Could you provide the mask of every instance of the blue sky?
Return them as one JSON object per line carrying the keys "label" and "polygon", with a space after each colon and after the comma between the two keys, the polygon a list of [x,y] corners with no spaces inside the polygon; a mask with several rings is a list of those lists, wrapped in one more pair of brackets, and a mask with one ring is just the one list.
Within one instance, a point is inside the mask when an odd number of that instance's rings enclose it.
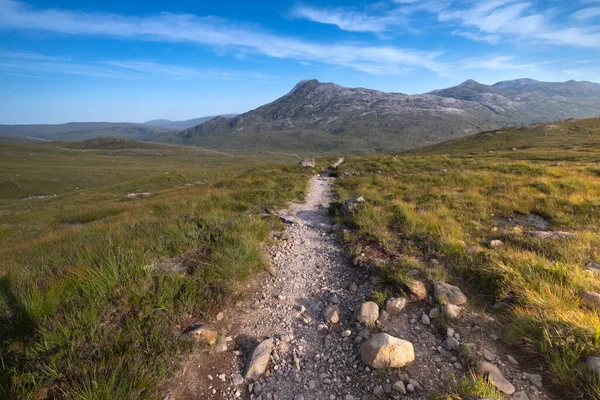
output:
{"label": "blue sky", "polygon": [[59,123],[71,121],[143,121],[156,118],[185,119],[209,115],[244,112],[286,94],[300,79],[313,78],[353,87],[367,87],[391,92],[420,93],[457,84],[470,78],[489,84],[504,80],[525,77],[548,81],[583,80],[600,82],[600,0],[386,0],[375,2],[304,0],[300,2],[198,1],[75,1],[71,0],[31,1],[0,0],[0,123]]}

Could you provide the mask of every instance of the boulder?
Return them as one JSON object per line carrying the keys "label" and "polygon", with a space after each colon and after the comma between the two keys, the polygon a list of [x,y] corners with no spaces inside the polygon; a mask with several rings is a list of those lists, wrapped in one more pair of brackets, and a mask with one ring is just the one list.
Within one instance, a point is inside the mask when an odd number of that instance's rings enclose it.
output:
{"label": "boulder", "polygon": [[357,321],[364,324],[369,327],[374,326],[376,322],[379,317],[379,309],[378,305],[374,302],[364,302],[360,307],[356,315]]}
{"label": "boulder", "polygon": [[412,342],[397,338],[385,333],[381,333],[374,335],[367,341],[360,346],[361,358],[364,363],[376,369],[385,368],[400,368],[414,361],[415,357]]}
{"label": "boulder", "polygon": [[251,380],[257,380],[265,371],[267,367],[269,361],[273,346],[273,339],[266,339],[257,346],[252,353],[251,357],[249,361],[244,377]]}
{"label": "boulder", "polygon": [[467,298],[458,287],[449,284],[445,282],[440,282],[434,285],[434,297],[437,302],[445,304],[461,305],[467,303]]}
{"label": "boulder", "polygon": [[361,203],[365,202],[365,199],[362,197],[356,197],[358,198],[349,199],[345,200],[342,205],[342,212],[344,216],[350,216],[357,212],[359,208]]}
{"label": "boulder", "polygon": [[404,298],[391,298],[386,301],[386,310],[388,314],[392,316],[398,314],[403,310],[407,303],[407,300]]}
{"label": "boulder", "polygon": [[299,164],[300,166],[314,168],[316,165],[314,157],[313,159],[304,159],[299,162]]}
{"label": "boulder", "polygon": [[323,314],[324,319],[329,323],[333,323],[334,324],[339,322],[340,318],[340,309],[338,305],[336,304],[332,304],[334,305],[330,305],[324,309]]}
{"label": "boulder", "polygon": [[486,376],[490,383],[500,390],[502,392],[508,395],[513,394],[516,390],[514,386],[506,379],[498,368],[493,364],[483,361],[477,362],[477,369],[485,376]]}
{"label": "boulder", "polygon": [[205,325],[200,325],[189,330],[188,335],[192,337],[196,340],[202,342],[208,343],[210,345],[214,345],[217,341],[218,337],[218,333],[216,330]]}

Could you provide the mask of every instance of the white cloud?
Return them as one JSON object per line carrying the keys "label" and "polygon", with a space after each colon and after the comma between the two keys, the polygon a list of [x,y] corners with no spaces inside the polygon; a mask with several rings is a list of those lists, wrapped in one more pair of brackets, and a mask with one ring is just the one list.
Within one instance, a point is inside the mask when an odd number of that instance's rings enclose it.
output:
{"label": "white cloud", "polygon": [[566,45],[579,47],[600,48],[600,32],[597,28],[585,27],[559,27],[551,22],[545,13],[535,11],[531,2],[517,2],[511,0],[476,1],[471,8],[456,9],[439,13],[438,17],[439,21],[449,23],[458,21],[463,27],[476,29],[475,33],[502,36],[535,41],[553,45]]}
{"label": "white cloud", "polygon": [[440,53],[393,47],[385,47],[351,43],[321,44],[264,32],[255,26],[241,25],[226,20],[210,17],[198,17],[193,15],[164,13],[148,17],[136,17],[113,14],[84,13],[54,9],[36,9],[12,0],[0,0],[0,28],[42,30],[63,34],[98,36],[154,41],[186,42],[231,51],[257,54],[275,58],[293,59],[299,61],[317,62],[374,73],[381,71],[388,73],[399,72],[408,67],[419,67],[438,72],[442,69],[436,60]]}
{"label": "white cloud", "polygon": [[342,30],[353,32],[364,32],[379,33],[388,32],[392,27],[407,23],[406,15],[398,9],[381,15],[370,15],[364,12],[343,8],[331,8],[319,9],[307,6],[297,6],[291,12],[292,16],[298,18],[302,18],[319,23],[335,25]]}
{"label": "white cloud", "polygon": [[594,18],[600,16],[600,6],[596,7],[590,7],[582,9],[576,12],[571,15],[571,18],[578,20],[582,20]]}

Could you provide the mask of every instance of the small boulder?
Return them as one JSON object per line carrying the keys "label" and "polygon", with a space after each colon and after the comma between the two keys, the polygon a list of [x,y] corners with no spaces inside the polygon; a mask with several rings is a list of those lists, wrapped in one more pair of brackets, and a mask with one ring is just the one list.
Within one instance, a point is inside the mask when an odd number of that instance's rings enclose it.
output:
{"label": "small boulder", "polygon": [[502,392],[508,395],[513,394],[516,390],[514,386],[505,378],[501,372],[495,365],[485,361],[477,362],[477,368],[490,382],[492,384]]}
{"label": "small boulder", "polygon": [[376,322],[379,317],[379,309],[378,305],[374,302],[364,302],[360,307],[357,313],[356,317],[357,321],[358,321],[370,327],[375,325]]}
{"label": "small boulder", "polygon": [[393,390],[398,392],[402,394],[407,394],[406,388],[404,382],[400,380],[401,381],[397,381],[392,387]]}
{"label": "small boulder", "polygon": [[252,353],[251,357],[249,361],[244,377],[251,380],[257,380],[265,371],[267,367],[269,361],[273,346],[273,339],[266,339],[257,346]]}
{"label": "small boulder", "polygon": [[538,388],[542,388],[543,386],[542,380],[542,376],[538,374],[535,374],[523,373],[523,377],[526,379],[527,379],[532,383]]}
{"label": "small boulder", "polygon": [[386,301],[386,310],[388,314],[392,316],[398,314],[403,310],[407,303],[407,300],[404,298],[391,298]]}
{"label": "small boulder", "polygon": [[421,322],[425,325],[430,325],[431,321],[430,322],[430,317],[426,314],[422,314],[421,318]]}
{"label": "small boulder", "polygon": [[441,346],[445,349],[449,351],[450,351],[454,350],[458,348],[460,344],[458,340],[451,336],[449,337],[448,337],[442,342]]}
{"label": "small boulder", "polygon": [[491,240],[489,243],[489,247],[492,248],[502,247],[505,244],[500,240]]}
{"label": "small boulder", "polygon": [[361,358],[364,363],[374,368],[400,368],[414,361],[415,358],[413,346],[411,342],[394,337],[385,333],[381,333],[374,335],[367,341],[360,346]]}
{"label": "small boulder", "polygon": [[338,305],[336,304],[332,304],[334,305],[330,305],[324,309],[323,314],[324,319],[329,323],[333,323],[334,324],[339,322],[340,318],[340,309]]}
{"label": "small boulder", "polygon": [[207,343],[210,345],[214,345],[217,341],[218,337],[218,333],[216,330],[209,327],[205,325],[201,325],[188,331],[188,334],[196,340]]}
{"label": "small boulder", "polygon": [[365,199],[362,197],[356,197],[358,198],[349,199],[345,200],[342,205],[342,213],[343,215],[348,217],[354,214],[359,210],[360,204],[365,202]]}
{"label": "small boulder", "polygon": [[595,373],[599,375],[600,375],[600,357],[587,357],[585,361],[585,363],[586,367]]}
{"label": "small boulder", "polygon": [[458,287],[449,284],[445,282],[440,282],[434,285],[434,297],[437,302],[445,304],[461,305],[467,303],[467,298]]}
{"label": "small boulder", "polygon": [[304,159],[299,162],[299,165],[303,167],[305,167],[314,168],[316,165],[314,157],[313,159]]}
{"label": "small boulder", "polygon": [[600,308],[600,294],[596,293],[597,292],[585,291],[580,291],[579,296],[582,301],[583,302],[591,306],[598,308]]}

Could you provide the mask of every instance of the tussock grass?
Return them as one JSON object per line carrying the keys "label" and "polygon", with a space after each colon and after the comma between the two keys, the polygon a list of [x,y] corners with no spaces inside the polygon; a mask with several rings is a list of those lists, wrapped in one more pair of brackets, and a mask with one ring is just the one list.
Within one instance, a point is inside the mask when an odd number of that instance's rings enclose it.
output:
{"label": "tussock grass", "polygon": [[[407,286],[411,280],[406,274],[407,269],[418,269],[433,281],[459,280],[476,303],[488,307],[500,300],[509,304],[509,311],[503,315],[508,329],[507,340],[529,347],[543,357],[554,374],[555,380],[583,398],[599,398],[600,381],[581,365],[586,356],[600,356],[600,318],[597,310],[581,302],[578,295],[581,290],[600,292],[600,280],[597,275],[585,270],[585,263],[598,259],[600,246],[600,188],[595,165],[590,159],[600,159],[600,146],[575,147],[580,150],[562,150],[559,165],[549,155],[556,154],[551,146],[561,148],[569,140],[573,146],[579,140],[600,145],[600,125],[597,120],[564,123],[573,132],[577,132],[577,125],[594,125],[595,135],[573,133],[563,140],[555,129],[552,137],[542,128],[524,129],[529,144],[525,150],[514,151],[502,138],[502,133],[483,135],[397,156],[350,157],[341,169],[337,189],[340,199],[363,196],[367,202],[350,221],[359,228],[346,238],[357,253],[365,246],[377,245],[379,250],[396,258],[398,262],[379,266],[382,281],[397,288]],[[577,233],[576,239],[542,240],[527,235],[525,231],[544,229],[528,225],[527,218],[531,213],[543,218],[550,229]],[[438,259],[442,265],[407,265],[407,260],[427,260]],[[504,246],[490,249],[489,242],[494,239],[503,240]],[[514,130],[506,130],[513,136],[523,144],[525,139]],[[499,144],[510,149],[490,152],[490,148]],[[458,393],[447,398],[462,398]]]}
{"label": "tussock grass", "polygon": [[[265,218],[259,215],[302,196],[306,183],[306,172],[297,166],[266,165],[264,161],[281,162],[282,158],[266,160],[253,156],[221,157],[214,155],[197,155],[189,160],[189,153],[160,155],[150,158],[99,155],[93,152],[29,145],[26,151],[35,151],[33,160],[20,162],[24,147],[3,148],[13,160],[2,157],[2,164],[11,166],[0,173],[1,182],[18,182],[17,189],[2,193],[0,226],[0,398],[109,398],[122,399],[161,398],[156,385],[175,370],[179,358],[195,346],[181,334],[187,324],[210,319],[216,307],[239,293],[241,283],[266,267],[261,248],[269,239],[269,230],[279,225],[275,218]],[[20,198],[33,193],[45,194],[50,190],[57,192],[57,197],[24,201]],[[125,198],[127,192],[152,192],[151,197]],[[52,168],[41,167],[52,158]]]}

